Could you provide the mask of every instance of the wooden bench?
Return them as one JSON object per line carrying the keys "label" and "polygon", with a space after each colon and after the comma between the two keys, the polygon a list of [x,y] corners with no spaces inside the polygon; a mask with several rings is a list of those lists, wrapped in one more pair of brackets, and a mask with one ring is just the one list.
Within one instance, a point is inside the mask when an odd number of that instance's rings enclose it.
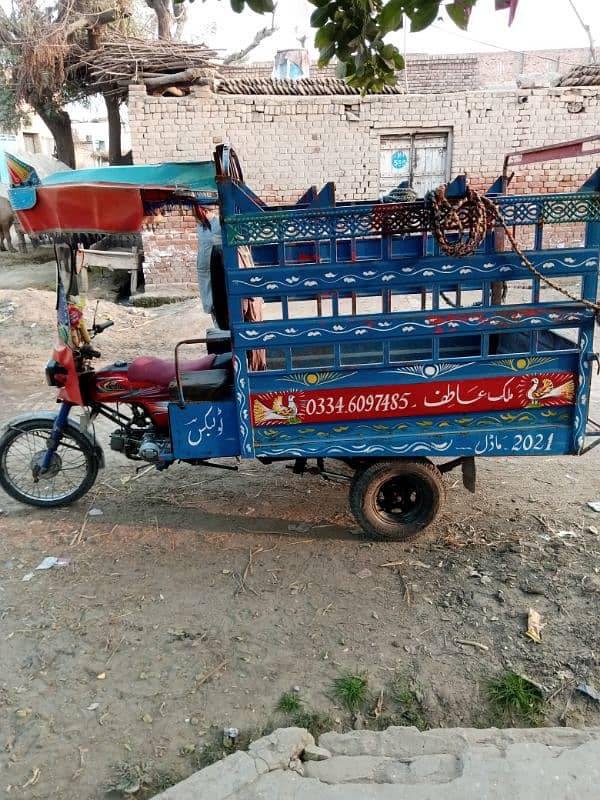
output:
{"label": "wooden bench", "polygon": [[130,275],[130,295],[134,296],[137,291],[138,270],[142,267],[143,255],[135,246],[129,250],[116,248],[108,250],[87,249],[79,247],[77,253],[77,267],[79,279],[79,289],[82,294],[86,294],[88,289],[88,280],[87,271],[91,266],[116,271],[127,271]]}

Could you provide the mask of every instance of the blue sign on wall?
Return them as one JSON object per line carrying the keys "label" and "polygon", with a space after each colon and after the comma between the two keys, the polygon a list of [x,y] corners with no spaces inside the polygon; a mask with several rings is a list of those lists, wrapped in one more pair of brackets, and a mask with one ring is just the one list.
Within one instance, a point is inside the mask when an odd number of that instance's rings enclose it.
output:
{"label": "blue sign on wall", "polygon": [[404,170],[408,163],[408,156],[406,151],[395,151],[391,157],[391,161],[392,167],[396,170]]}

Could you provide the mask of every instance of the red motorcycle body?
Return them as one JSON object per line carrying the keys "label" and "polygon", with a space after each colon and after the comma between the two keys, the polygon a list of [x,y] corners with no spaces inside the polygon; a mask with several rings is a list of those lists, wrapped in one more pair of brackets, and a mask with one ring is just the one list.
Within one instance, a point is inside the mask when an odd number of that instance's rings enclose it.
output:
{"label": "red motorcycle body", "polygon": [[168,428],[168,413],[167,406],[169,399],[169,385],[158,385],[151,380],[138,379],[132,380],[129,374],[131,365],[119,362],[95,372],[93,381],[88,388],[87,395],[91,404],[134,404],[144,409],[158,428]]}
{"label": "red motorcycle body", "polygon": [[[60,345],[53,350],[53,358],[47,367],[53,374],[53,385],[60,383],[59,400],[73,404],[94,406],[124,404],[137,407],[145,412],[157,428],[168,429],[169,423],[168,415],[169,387],[175,376],[174,363],[151,357],[140,357],[129,363],[118,362],[101,369],[78,374],[75,365],[72,349],[66,345]],[[209,355],[192,362],[182,365],[182,369],[192,371],[209,369],[215,359],[215,355]]]}

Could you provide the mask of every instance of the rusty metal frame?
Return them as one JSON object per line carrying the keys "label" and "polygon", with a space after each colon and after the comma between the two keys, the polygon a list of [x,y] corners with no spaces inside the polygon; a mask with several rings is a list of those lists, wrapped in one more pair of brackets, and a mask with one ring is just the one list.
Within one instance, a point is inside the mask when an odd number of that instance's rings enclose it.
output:
{"label": "rusty metal frame", "polygon": [[186,404],[184,399],[183,388],[181,380],[181,376],[179,360],[179,348],[185,345],[200,344],[207,344],[207,338],[199,338],[195,339],[181,340],[176,344],[174,354],[175,376],[178,396],[179,400],[178,404],[181,409],[185,408]]}
{"label": "rusty metal frame", "polygon": [[[539,162],[600,153],[600,134],[587,137],[525,150],[515,151],[506,155],[503,164],[503,176],[506,180],[509,166],[525,165]],[[596,146],[586,148],[585,144],[596,142]]]}

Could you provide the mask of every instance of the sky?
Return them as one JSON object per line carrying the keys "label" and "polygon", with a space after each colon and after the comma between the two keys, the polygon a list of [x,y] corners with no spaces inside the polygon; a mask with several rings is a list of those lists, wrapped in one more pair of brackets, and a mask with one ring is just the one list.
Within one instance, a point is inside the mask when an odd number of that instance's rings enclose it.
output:
{"label": "sky", "polygon": [[[452,53],[587,47],[589,42],[568,0],[520,0],[515,20],[508,28],[508,11],[495,12],[493,0],[478,0],[471,16],[468,30],[464,32],[457,28],[442,11],[440,20],[424,32],[406,34],[406,49],[408,53]],[[203,41],[225,53],[238,50],[249,42],[257,31],[271,20],[248,10],[238,15],[231,10],[229,0],[196,0],[187,4],[189,21],[185,38],[197,41]],[[307,35],[307,45],[315,57],[317,53],[312,46],[314,34],[308,22],[313,8],[306,0],[278,0],[276,23],[279,29],[276,34],[263,42],[253,53],[253,60],[271,60],[276,50],[298,46],[297,36]],[[600,47],[600,0],[573,0],[581,16],[591,29],[596,45]],[[404,46],[404,35],[400,33],[389,37],[401,50]],[[11,0],[0,0],[0,5],[8,10]]]}
{"label": "sky", "polygon": [[[457,28],[442,11],[441,18],[431,28],[419,33],[406,33],[406,53],[453,53],[515,51],[542,49],[589,47],[589,41],[568,0],[520,0],[513,26],[508,27],[508,11],[498,12],[494,11],[494,0],[478,0],[472,13],[468,29],[464,32]],[[251,41],[256,32],[270,22],[270,18],[261,16],[248,11],[238,15],[232,11],[228,0],[197,0],[188,4],[188,22],[185,38],[198,42],[203,41],[225,54],[239,49]],[[252,61],[271,61],[277,50],[298,46],[298,36],[307,35],[307,46],[314,58],[317,54],[312,45],[314,33],[308,23],[313,8],[306,0],[279,0],[276,21],[278,31],[252,52]],[[573,0],[585,23],[590,26],[596,46],[600,48],[600,0]],[[102,113],[101,105],[94,104],[94,108],[77,112],[86,118]],[[389,37],[400,49],[404,49],[404,34],[400,33]],[[0,0],[0,5],[8,9],[11,0]]]}
{"label": "sky", "polygon": [[[589,41],[568,0],[520,0],[515,20],[508,28],[508,11],[498,12],[494,11],[494,0],[479,0],[472,13],[468,31],[460,31],[442,11],[442,19],[425,32],[407,34],[406,49],[409,53],[443,53],[492,52],[506,49],[519,51],[537,49],[588,47]],[[265,26],[266,19],[249,11],[239,15],[232,13],[228,0],[198,0],[189,6],[189,20],[188,35],[192,34],[197,41],[202,39],[212,46],[230,52],[238,49],[250,41],[255,32]],[[310,13],[314,8],[305,0],[278,0],[277,24],[280,29],[278,33],[263,42],[253,53],[253,60],[270,60],[278,49],[298,46],[297,37],[307,33],[311,48],[313,36],[309,24]],[[590,27],[597,46],[600,46],[600,0],[574,0],[581,16]],[[404,34],[397,34],[389,39],[403,50]]]}

